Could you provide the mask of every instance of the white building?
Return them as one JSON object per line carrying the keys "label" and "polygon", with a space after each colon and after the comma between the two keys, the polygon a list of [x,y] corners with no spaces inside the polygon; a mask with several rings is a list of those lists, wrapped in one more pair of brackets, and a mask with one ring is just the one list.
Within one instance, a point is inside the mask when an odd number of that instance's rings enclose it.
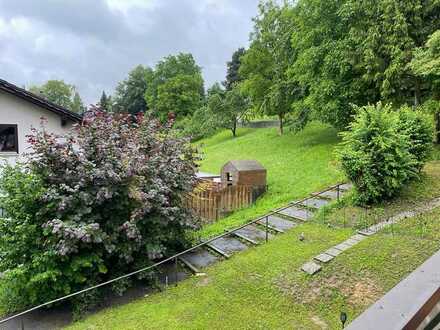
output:
{"label": "white building", "polygon": [[30,151],[30,146],[27,140],[27,135],[31,134],[31,127],[39,129],[41,125],[42,118],[46,120],[45,128],[48,132],[59,134],[65,133],[71,128],[73,124],[81,121],[82,117],[81,115],[74,113],[24,89],[18,87],[4,80],[0,79],[0,162],[5,160],[9,163],[14,163],[20,156]]}

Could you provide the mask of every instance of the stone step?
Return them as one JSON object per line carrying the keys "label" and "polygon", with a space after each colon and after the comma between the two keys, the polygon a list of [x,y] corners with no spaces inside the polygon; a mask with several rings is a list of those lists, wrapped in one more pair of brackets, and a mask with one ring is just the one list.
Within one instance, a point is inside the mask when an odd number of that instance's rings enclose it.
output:
{"label": "stone step", "polygon": [[158,277],[159,283],[167,285],[174,284],[185,279],[189,277],[190,275],[178,262],[177,267],[177,272],[176,270],[176,266],[175,261],[170,261],[168,262],[163,264],[158,267],[159,272]]}
{"label": "stone step", "polygon": [[[266,231],[260,229],[253,225],[249,225],[247,226],[242,228],[234,232],[233,234],[253,244],[258,244],[265,241],[266,239]],[[274,237],[271,233],[267,233],[267,235],[268,239],[272,239]]]}
{"label": "stone step", "polygon": [[[269,215],[268,218],[268,224],[269,228],[273,229],[281,233],[294,227],[298,224],[294,222],[289,220],[284,219],[275,215]],[[266,226],[266,219],[264,218],[257,222],[262,226]]]}
{"label": "stone step", "polygon": [[[330,190],[323,192],[316,195],[314,196],[319,196],[320,198],[324,198],[332,200],[334,200],[338,198],[338,194],[337,190]],[[342,189],[339,193],[339,197],[342,197],[343,192]]]}
{"label": "stone step", "polygon": [[347,191],[353,188],[353,184],[351,183],[346,183],[339,186],[340,191],[341,190]]}
{"label": "stone step", "polygon": [[277,211],[277,213],[291,218],[296,219],[303,221],[307,221],[308,220],[313,216],[313,212],[307,209],[298,207],[296,206],[291,206],[287,208],[280,211]]}
{"label": "stone step", "polygon": [[318,264],[312,261],[306,263],[301,267],[301,271],[302,270],[308,274],[312,275],[316,273],[322,269],[322,267]]}
{"label": "stone step", "polygon": [[318,209],[330,203],[331,202],[327,199],[325,199],[317,197],[312,197],[300,203],[303,205],[303,206],[311,208]]}
{"label": "stone step", "polygon": [[238,239],[230,236],[225,236],[215,240],[208,244],[208,246],[217,252],[221,254],[227,258],[229,258],[233,253],[245,250],[249,247]]}
{"label": "stone step", "polygon": [[202,269],[220,260],[221,258],[211,253],[206,249],[198,248],[183,255],[178,258],[194,273],[201,273],[201,269]]}

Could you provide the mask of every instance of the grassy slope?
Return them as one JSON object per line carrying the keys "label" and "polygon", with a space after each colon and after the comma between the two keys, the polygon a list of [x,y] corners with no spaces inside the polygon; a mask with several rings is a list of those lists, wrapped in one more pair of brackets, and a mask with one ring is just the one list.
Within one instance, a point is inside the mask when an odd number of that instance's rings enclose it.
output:
{"label": "grassy slope", "polygon": [[[317,223],[304,224],[264,245],[247,251],[208,269],[206,277],[193,277],[178,286],[121,307],[106,310],[72,326],[72,329],[280,329],[319,329],[325,327],[337,329],[340,310],[347,311],[350,321],[440,248],[440,208],[430,214],[406,220],[394,227],[393,232],[387,230],[367,239],[339,256],[315,276],[309,276],[299,270],[300,265],[328,247],[342,241],[350,235],[351,229],[333,229]],[[306,242],[300,242],[297,237],[301,231],[305,234]]]}
{"label": "grassy slope", "polygon": [[232,138],[229,131],[224,131],[210,138],[197,143],[203,153],[204,157],[200,170],[213,173],[219,173],[222,165],[232,159],[255,159],[261,162],[268,172],[268,179],[269,191],[252,207],[237,211],[232,215],[204,228],[202,232],[202,236],[210,236],[222,232],[226,228],[235,226],[267,212],[272,209],[279,207],[290,201],[301,197],[335,183],[343,177],[334,164],[334,147],[339,140],[334,129],[314,122],[302,132],[297,134],[287,133],[283,136],[278,136],[276,128],[254,129],[244,128],[239,130],[237,139]]}
{"label": "grassy slope", "polygon": [[[208,268],[206,277],[193,277],[166,291],[158,293],[124,306],[106,310],[73,325],[72,329],[265,329],[319,329],[326,326],[331,329],[338,328],[340,310],[346,310],[350,321],[440,248],[440,208],[430,213],[404,221],[364,241],[339,256],[315,276],[309,276],[298,270],[302,264],[327,248],[342,241],[353,232],[353,228],[329,227],[322,223],[322,216],[311,223],[302,225],[262,246],[251,249],[223,262]],[[395,211],[413,201],[419,202],[440,195],[440,162],[432,162],[426,167],[424,179],[407,187],[402,191],[402,197],[387,205],[389,209]],[[345,208],[331,208],[326,219],[338,218],[337,214]],[[305,242],[300,242],[297,237],[302,231],[306,236]]]}

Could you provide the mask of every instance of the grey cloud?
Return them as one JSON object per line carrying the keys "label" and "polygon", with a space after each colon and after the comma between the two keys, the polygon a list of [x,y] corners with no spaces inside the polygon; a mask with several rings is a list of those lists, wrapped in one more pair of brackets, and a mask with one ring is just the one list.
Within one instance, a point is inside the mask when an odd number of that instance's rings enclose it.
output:
{"label": "grey cloud", "polygon": [[202,68],[207,86],[225,78],[225,62],[230,59],[232,52],[240,46],[246,46],[252,26],[251,18],[256,14],[258,0],[154,0],[152,6],[132,6],[123,12],[112,9],[105,0],[80,0],[58,1],[54,0],[28,1],[22,0],[16,1],[0,0],[0,77],[20,85],[40,83],[48,79],[62,79],[77,86],[86,103],[96,102],[103,89],[111,93],[119,80],[124,79],[130,69],[139,64],[153,65],[164,56],[182,51],[192,53]]}

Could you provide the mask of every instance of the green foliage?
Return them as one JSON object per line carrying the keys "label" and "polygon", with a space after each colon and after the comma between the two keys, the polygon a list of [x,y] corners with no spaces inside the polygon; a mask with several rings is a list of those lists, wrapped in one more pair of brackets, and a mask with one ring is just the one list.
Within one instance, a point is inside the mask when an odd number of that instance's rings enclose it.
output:
{"label": "green foliage", "polygon": [[236,137],[237,125],[240,120],[244,122],[246,113],[250,107],[249,99],[243,93],[238,85],[236,85],[229,90],[212,93],[212,92],[208,94],[207,106],[208,110],[211,114],[214,125],[217,129],[222,128],[231,130],[233,136]]}
{"label": "green foliage", "polygon": [[224,232],[225,229],[241,225],[250,219],[256,218],[293,200],[301,199],[312,191],[318,191],[324,188],[344,179],[344,175],[335,165],[334,148],[339,141],[336,130],[324,124],[316,122],[310,122],[304,130],[295,134],[288,132],[282,136],[277,136],[277,129],[273,127],[269,128],[238,128],[236,139],[231,136],[230,131],[224,130],[211,137],[202,140],[196,143],[203,156],[200,170],[211,173],[218,173],[223,165],[231,159],[257,159],[267,170],[267,177],[268,191],[250,207],[235,212],[231,215],[203,228],[202,236],[207,237]]}
{"label": "green foliage", "polygon": [[222,84],[225,86],[226,90],[231,90],[234,86],[235,85],[242,81],[242,77],[241,77],[239,72],[241,64],[241,58],[245,53],[246,52],[244,48],[240,48],[233,53],[231,61],[227,62],[227,70],[226,79],[224,83]]}
{"label": "green foliage", "polygon": [[103,111],[110,112],[112,112],[113,106],[113,104],[111,96],[107,96],[105,92],[106,91],[103,91],[99,102],[98,104],[100,109]]}
{"label": "green foliage", "polygon": [[398,130],[409,138],[409,152],[414,156],[417,163],[415,167],[420,171],[425,163],[428,159],[432,150],[433,130],[432,123],[426,115],[419,111],[414,110],[407,106],[403,106],[398,113]]}
{"label": "green foliage", "polygon": [[254,31],[251,36],[251,46],[241,58],[240,74],[244,80],[241,85],[243,92],[247,94],[252,101],[256,112],[261,111],[268,115],[277,115],[280,122],[280,132],[282,135],[284,121],[286,116],[291,110],[292,103],[298,99],[301,94],[301,92],[296,83],[288,79],[287,72],[295,57],[295,53],[290,42],[290,38],[293,27],[293,10],[286,4],[279,6],[275,2],[270,1],[266,2],[261,2],[259,6],[259,14],[254,20]]}
{"label": "green foliage", "polygon": [[214,119],[211,112],[207,106],[202,106],[196,110],[192,116],[188,116],[182,119],[178,119],[175,124],[173,128],[181,132],[181,135],[189,137],[192,141],[196,141],[202,138],[212,136],[218,129],[218,128]]}
{"label": "green foliage", "polygon": [[49,80],[44,84],[40,86],[32,86],[28,89],[35,94],[41,96],[54,103],[60,106],[77,113],[81,113],[84,112],[85,108],[79,94],[76,90],[75,86],[67,84],[62,80]]}
{"label": "green foliage", "polygon": [[146,111],[148,107],[145,98],[146,91],[152,78],[153,72],[151,68],[139,65],[129,72],[128,78],[118,84],[114,96],[114,112],[121,112],[125,111],[131,114],[135,114]]}
{"label": "green foliage", "polygon": [[361,97],[363,90],[354,79],[357,75],[353,71],[352,63],[353,59],[350,52],[350,45],[346,38],[350,27],[341,17],[339,11],[345,1],[337,0],[300,0],[295,8],[294,23],[291,36],[291,43],[297,55],[296,59],[289,67],[289,78],[297,83],[305,91],[304,95],[295,106],[300,118],[306,121],[310,118],[315,118],[330,124],[339,129],[345,128],[350,121],[353,110],[350,103],[361,104],[367,104]]}
{"label": "green foliage", "polygon": [[[356,59],[354,68],[361,73],[360,80],[367,90],[374,90],[378,97],[385,102],[391,102],[397,106],[412,101],[415,97],[415,104],[418,105],[424,95],[422,85],[424,81],[415,76],[408,68],[408,64],[417,48],[423,46],[430,35],[440,27],[438,16],[440,4],[437,0],[416,0],[392,1],[388,0],[374,1],[363,1],[349,0],[340,9],[343,22],[349,26],[348,40],[352,46],[351,50]],[[370,102],[379,101],[370,98]]]}
{"label": "green foliage", "polygon": [[438,30],[432,34],[426,43],[426,46],[422,48],[422,47],[416,50],[413,59],[409,65],[410,68],[415,74],[423,76],[428,76],[433,75],[440,79],[440,30]]}
{"label": "green foliage", "polygon": [[338,151],[338,155],[342,166],[347,176],[355,185],[357,192],[357,201],[362,204],[370,204],[394,197],[404,184],[417,176],[417,169],[420,164],[410,150],[410,139],[406,134],[407,124],[403,124],[406,118],[413,118],[404,116],[398,118],[389,105],[383,106],[380,102],[375,106],[367,106],[357,109],[357,114],[354,121],[350,125],[350,130],[342,133],[343,141]]}
{"label": "green foliage", "polygon": [[391,102],[397,106],[413,102],[417,105],[436,95],[435,83],[432,78],[414,72],[407,67],[415,54],[418,59],[418,52],[429,52],[433,62],[422,60],[428,66],[435,66],[436,34],[425,49],[420,50],[430,35],[439,29],[439,2],[434,0],[401,1],[391,0],[369,1],[345,0],[301,0],[278,5],[272,1],[261,2],[258,16],[254,20],[254,28],[250,47],[242,58],[240,72],[244,79],[242,88],[250,96],[255,108],[271,115],[278,115],[281,124],[287,113],[287,124],[295,130],[304,128],[308,120],[317,119],[330,124],[339,129],[344,129],[352,119],[353,111],[352,104],[360,106],[380,101]]}
{"label": "green foliage", "polygon": [[192,55],[190,54],[179,53],[178,55],[166,57],[156,65],[150,82],[145,93],[145,100],[153,114],[154,114],[163,121],[167,119],[171,113],[178,116],[178,118],[182,118],[188,115],[192,115],[202,104],[204,95],[203,79],[201,73],[201,69],[196,63]]}
{"label": "green foliage", "polygon": [[184,195],[191,192],[195,183],[195,155],[187,140],[178,138],[155,120],[138,116],[135,123],[131,116],[114,115],[98,112],[87,114],[82,125],[78,126],[61,141],[53,134],[34,130],[30,140],[33,151],[25,166],[5,167],[0,183],[4,194],[0,199],[0,206],[6,211],[7,217],[0,219],[0,271],[5,273],[1,282],[0,301],[8,306],[9,311],[53,299],[145,266],[157,259],[180,250],[187,244],[186,230],[197,228],[194,220],[183,204]]}

